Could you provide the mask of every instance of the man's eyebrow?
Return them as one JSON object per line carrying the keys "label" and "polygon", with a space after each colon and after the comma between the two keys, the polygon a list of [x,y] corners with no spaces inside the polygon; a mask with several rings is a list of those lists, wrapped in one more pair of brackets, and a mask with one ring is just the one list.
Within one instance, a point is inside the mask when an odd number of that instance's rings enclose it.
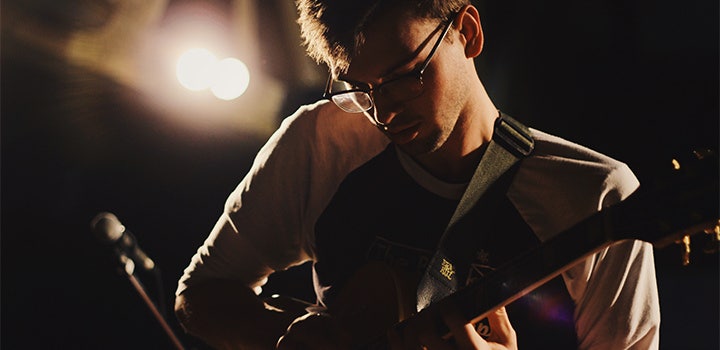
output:
{"label": "man's eyebrow", "polygon": [[391,76],[396,73],[400,69],[405,67],[412,62],[417,59],[419,55],[424,47],[424,43],[416,50],[408,54],[408,58],[404,59],[393,65],[389,68],[381,73],[381,78],[385,78]]}
{"label": "man's eyebrow", "polygon": [[[408,54],[409,57],[405,58],[398,62],[394,64],[387,69],[382,72],[379,78],[386,78],[396,73],[400,69],[406,66],[413,61],[416,60],[419,54],[425,46],[421,44],[420,48],[415,51]],[[338,80],[346,82],[351,84],[355,86],[359,86],[368,87],[372,86],[373,84],[356,80],[345,76],[339,76]]]}
{"label": "man's eyebrow", "polygon": [[[417,58],[418,55],[416,54],[399,62],[394,64],[389,68],[382,72],[379,78],[383,80],[389,76],[395,74],[397,70],[404,67]],[[338,80],[346,82],[356,86],[366,87],[369,88],[375,84],[360,81],[347,77],[343,76],[339,76]]]}
{"label": "man's eyebrow", "polygon": [[368,83],[355,80],[353,80],[353,79],[341,76],[338,76],[337,80],[342,81],[348,83],[354,86],[358,86],[365,87],[369,88],[371,86]]}

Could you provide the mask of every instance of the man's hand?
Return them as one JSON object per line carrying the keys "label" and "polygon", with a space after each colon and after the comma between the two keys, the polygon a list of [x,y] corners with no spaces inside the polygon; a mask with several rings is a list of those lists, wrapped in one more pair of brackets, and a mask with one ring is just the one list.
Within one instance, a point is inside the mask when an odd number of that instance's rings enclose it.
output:
{"label": "man's hand", "polygon": [[[410,324],[401,331],[393,329],[388,332],[389,348],[397,350],[416,349],[439,350],[517,350],[517,340],[515,331],[510,322],[504,306],[487,316],[492,332],[487,340],[481,337],[476,330],[473,324],[467,323],[458,312],[444,312],[442,319],[450,331],[450,338],[438,333],[434,323],[429,317],[421,318]],[[317,313],[309,313],[295,320],[288,328],[286,334],[281,337],[277,344],[277,350],[337,350],[350,349],[351,345],[349,333],[345,330],[330,316]]]}
{"label": "man's hand", "polygon": [[517,340],[515,331],[510,322],[504,306],[487,316],[492,332],[487,341],[479,335],[473,324],[468,323],[456,312],[451,311],[443,313],[442,319],[450,331],[451,338],[447,339],[436,331],[437,329],[429,317],[412,324],[400,331],[391,330],[387,335],[392,349],[401,350],[419,349],[436,350],[517,350]]}

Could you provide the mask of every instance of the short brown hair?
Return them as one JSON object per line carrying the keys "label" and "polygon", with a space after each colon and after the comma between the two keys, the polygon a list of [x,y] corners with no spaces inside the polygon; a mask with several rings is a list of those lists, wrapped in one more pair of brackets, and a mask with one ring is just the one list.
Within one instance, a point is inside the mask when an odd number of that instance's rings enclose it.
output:
{"label": "short brown hair", "polygon": [[386,9],[399,7],[407,10],[409,15],[419,18],[430,18],[446,19],[463,6],[469,4],[471,0],[357,0],[353,1],[341,0],[296,0],[299,17],[298,22],[301,28],[301,34],[309,55],[318,62],[327,64],[333,71],[342,72],[346,71],[351,57],[355,54],[364,41],[366,26],[375,19],[376,15]]}

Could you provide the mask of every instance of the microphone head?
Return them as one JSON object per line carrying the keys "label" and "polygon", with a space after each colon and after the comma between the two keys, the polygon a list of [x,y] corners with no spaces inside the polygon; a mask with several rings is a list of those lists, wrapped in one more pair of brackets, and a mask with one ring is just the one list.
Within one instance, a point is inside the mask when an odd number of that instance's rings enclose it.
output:
{"label": "microphone head", "polygon": [[107,212],[101,212],[92,219],[91,224],[92,230],[96,237],[102,241],[109,243],[115,242],[122,237],[125,230],[125,228],[114,214]]}

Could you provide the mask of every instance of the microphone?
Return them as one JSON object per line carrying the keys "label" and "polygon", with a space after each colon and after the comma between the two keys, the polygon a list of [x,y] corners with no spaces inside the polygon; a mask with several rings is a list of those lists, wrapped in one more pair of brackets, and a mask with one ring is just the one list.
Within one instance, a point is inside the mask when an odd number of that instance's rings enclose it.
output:
{"label": "microphone", "polygon": [[101,212],[94,217],[91,222],[91,227],[93,232],[98,239],[105,243],[114,245],[116,253],[120,255],[126,255],[133,260],[145,270],[150,271],[155,268],[155,264],[139,247],[133,234],[125,228],[114,214],[107,212]]}

